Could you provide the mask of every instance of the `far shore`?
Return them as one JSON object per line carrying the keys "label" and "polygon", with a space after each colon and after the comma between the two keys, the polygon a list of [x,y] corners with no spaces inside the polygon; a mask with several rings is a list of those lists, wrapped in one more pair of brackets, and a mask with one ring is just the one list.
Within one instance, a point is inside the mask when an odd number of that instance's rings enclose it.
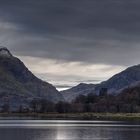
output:
{"label": "far shore", "polygon": [[0,119],[34,119],[51,120],[114,120],[118,121],[120,120],[124,121],[135,120],[133,121],[137,120],[140,121],[140,113],[0,113]]}

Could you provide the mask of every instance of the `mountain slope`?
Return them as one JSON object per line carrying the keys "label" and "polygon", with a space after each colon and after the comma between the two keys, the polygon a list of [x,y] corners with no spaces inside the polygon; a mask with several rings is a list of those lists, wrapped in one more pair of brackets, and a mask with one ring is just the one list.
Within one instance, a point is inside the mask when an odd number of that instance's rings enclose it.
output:
{"label": "mountain slope", "polygon": [[140,81],[140,65],[138,65],[130,67],[123,71],[115,75],[108,80],[96,86],[96,91],[99,91],[100,89],[106,87],[104,88],[108,88],[108,92],[111,93],[112,93],[125,88],[128,86],[130,86]]}
{"label": "mountain slope", "polygon": [[[100,89],[105,88],[107,88],[109,93],[112,94],[117,92],[123,89],[136,83],[140,81],[140,65],[138,65],[130,67],[123,71],[115,75],[109,79],[108,80],[96,85],[94,85],[88,88],[88,92],[86,93],[85,92],[82,87],[80,91],[75,90],[74,92],[71,92],[71,89],[66,90],[61,92],[63,94],[64,98],[70,100],[74,99],[77,95],[82,94],[83,94],[84,91],[84,94],[92,93],[96,93],[95,92],[98,94],[100,90]],[[84,86],[86,89],[86,84]],[[76,87],[74,87],[76,90],[77,85]]]}
{"label": "mountain slope", "polygon": [[61,94],[57,91],[55,87],[54,87],[50,84],[39,79],[31,73],[21,61],[17,58],[13,56],[12,55],[6,48],[1,48],[0,51],[0,98],[1,101],[6,98],[9,98],[8,101],[15,100],[15,98],[17,98],[19,99],[15,101],[17,102],[25,98],[25,100],[31,98],[44,98],[51,101],[56,102],[63,100],[63,98]]}
{"label": "mountain slope", "polygon": [[92,92],[90,91],[95,89],[94,85],[95,86],[94,84],[88,84],[82,83],[70,89],[62,91],[61,92],[64,97],[65,100],[69,102],[70,101],[71,101],[77,97],[77,96],[82,95],[86,95]]}

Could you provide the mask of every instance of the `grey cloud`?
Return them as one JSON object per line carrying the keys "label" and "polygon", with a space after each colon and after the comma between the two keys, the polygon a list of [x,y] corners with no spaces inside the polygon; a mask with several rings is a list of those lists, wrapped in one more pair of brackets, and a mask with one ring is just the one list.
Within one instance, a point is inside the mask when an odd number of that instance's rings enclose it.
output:
{"label": "grey cloud", "polygon": [[81,75],[82,76],[70,75],[64,75],[66,76],[62,75],[61,76],[59,75],[52,74],[48,73],[50,74],[46,73],[41,73],[43,74],[39,73],[41,74],[35,74],[42,79],[46,80],[44,81],[50,81],[54,86],[55,84],[55,87],[59,89],[64,88],[70,88],[79,84],[80,83],[100,83],[102,78],[97,77],[87,78]]}
{"label": "grey cloud", "polygon": [[23,0],[15,0],[11,1],[7,0],[0,0],[0,18],[6,22],[13,24],[19,28],[13,36],[13,41],[10,40],[7,44],[10,49],[14,51],[18,55],[26,55],[30,56],[57,59],[63,61],[82,61],[86,63],[102,63],[106,64],[127,65],[132,65],[140,61],[139,55],[140,49],[139,45],[140,43],[140,1],[138,0],[81,0]]}
{"label": "grey cloud", "polygon": [[31,31],[35,33],[48,33],[46,32],[53,33],[64,33],[68,31],[75,30],[90,30],[94,31],[96,29],[101,28],[105,29],[109,28],[110,29],[114,29],[127,32],[136,32],[140,29],[139,25],[140,19],[140,2],[137,0],[132,1],[128,0],[105,0],[107,1],[102,0],[98,1],[99,0],[70,0],[72,1],[66,0],[26,0],[1,1],[1,14],[5,13],[4,17],[8,20],[12,22],[16,22],[17,24],[21,24],[25,31]]}
{"label": "grey cloud", "polygon": [[128,41],[126,42],[112,39],[108,40],[102,39],[104,40],[91,40],[89,39],[85,40],[79,39],[71,41],[72,40],[65,40],[61,42],[58,38],[54,38],[54,39],[51,38],[50,40],[44,39],[29,39],[31,40],[25,39],[21,45],[20,41],[13,45],[15,48],[15,51],[18,51],[17,54],[31,56],[39,57],[56,59],[62,61],[82,61],[88,63],[98,64],[98,63],[118,65],[131,65],[139,63],[140,59],[139,58],[140,47],[139,45],[140,43],[137,41]]}

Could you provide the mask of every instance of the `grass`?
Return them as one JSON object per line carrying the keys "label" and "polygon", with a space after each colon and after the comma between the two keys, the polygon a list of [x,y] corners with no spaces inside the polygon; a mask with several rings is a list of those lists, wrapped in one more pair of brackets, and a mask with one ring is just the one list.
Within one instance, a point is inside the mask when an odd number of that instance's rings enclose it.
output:
{"label": "grass", "polygon": [[26,118],[30,117],[34,119],[61,119],[78,120],[140,120],[140,113],[0,113],[0,117],[6,117],[4,118],[11,117],[22,117],[20,118],[24,117]]}

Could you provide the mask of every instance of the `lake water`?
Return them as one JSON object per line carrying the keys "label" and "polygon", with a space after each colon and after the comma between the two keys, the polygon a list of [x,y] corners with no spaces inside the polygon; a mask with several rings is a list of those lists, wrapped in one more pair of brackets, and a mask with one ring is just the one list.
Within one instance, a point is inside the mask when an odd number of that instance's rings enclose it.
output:
{"label": "lake water", "polygon": [[140,126],[138,122],[128,122],[108,121],[65,121],[59,120],[61,121],[49,120],[0,120],[0,140],[140,140]]}

